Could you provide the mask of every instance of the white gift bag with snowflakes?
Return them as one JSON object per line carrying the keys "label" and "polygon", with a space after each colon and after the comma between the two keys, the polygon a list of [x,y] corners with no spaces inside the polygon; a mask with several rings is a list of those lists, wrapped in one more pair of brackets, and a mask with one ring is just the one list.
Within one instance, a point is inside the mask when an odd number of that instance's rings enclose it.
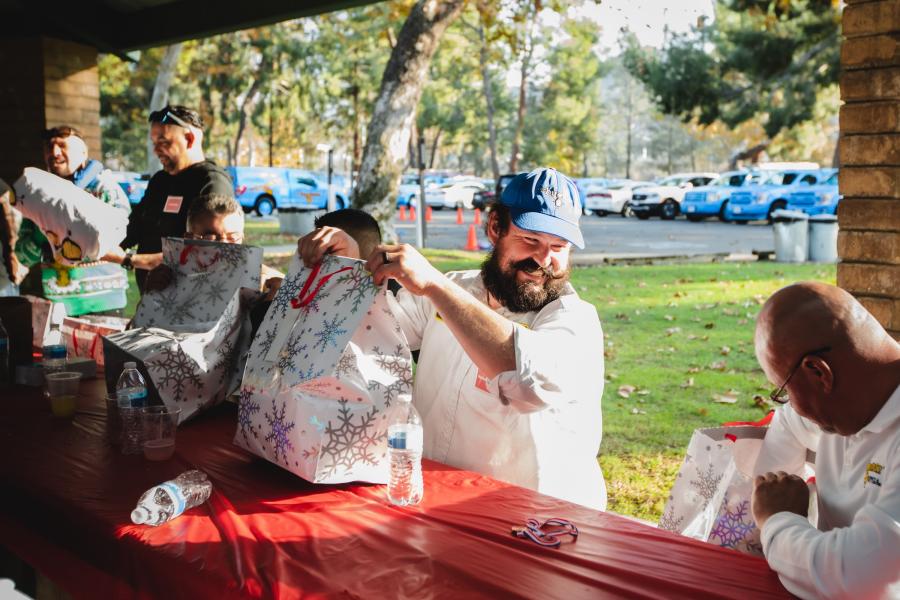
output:
{"label": "white gift bag with snowflakes", "polygon": [[313,483],[341,483],[351,481],[386,483],[388,478],[386,430],[399,397],[409,398],[412,385],[411,357],[406,339],[387,303],[386,288],[376,288],[362,261],[327,255],[318,266],[309,270],[296,256],[253,341],[246,365],[240,393],[238,422],[235,443]]}
{"label": "white gift bag with snowflakes", "polygon": [[757,423],[695,430],[659,523],[660,528],[677,532],[683,535],[753,555],[762,555],[760,532],[756,526],[750,510],[750,503],[753,489],[753,470],[768,428]]}
{"label": "white gift bag with snowflakes", "polygon": [[[114,355],[137,362],[161,403],[181,408],[183,421],[220,402],[237,390],[250,339],[249,305],[260,296],[259,286],[263,249],[239,245],[168,238],[163,241],[164,262],[173,270],[173,281],[165,290],[145,293],[134,318],[137,329],[107,337],[104,347],[115,346]],[[122,369],[117,365],[110,365],[116,375]]]}

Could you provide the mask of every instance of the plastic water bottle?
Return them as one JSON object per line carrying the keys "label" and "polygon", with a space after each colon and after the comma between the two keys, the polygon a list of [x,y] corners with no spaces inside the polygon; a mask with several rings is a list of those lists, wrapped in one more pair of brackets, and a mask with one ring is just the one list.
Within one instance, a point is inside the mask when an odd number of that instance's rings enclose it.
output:
{"label": "plastic water bottle", "polygon": [[147,405],[147,388],[146,383],[142,376],[136,367],[136,363],[130,361],[124,363],[124,368],[117,382],[116,389],[116,393],[119,406],[126,407],[142,407]]}
{"label": "plastic water bottle", "polygon": [[11,369],[9,336],[3,324],[2,320],[0,320],[0,386],[8,385],[12,382]]}
{"label": "plastic water bottle", "polygon": [[402,506],[418,504],[423,496],[423,484],[421,462],[423,447],[423,431],[421,419],[410,401],[401,401],[399,414],[388,427],[388,450],[390,462],[390,478],[387,491],[389,500],[394,504]]}
{"label": "plastic water bottle", "polygon": [[183,473],[173,480],[167,481],[152,488],[144,493],[140,498],[135,509],[131,513],[132,523],[158,526],[180,516],[184,511],[204,503],[211,495],[212,485],[205,473],[197,470],[192,470]]}
{"label": "plastic water bottle", "polygon": [[65,371],[67,366],[67,348],[63,341],[62,333],[58,322],[51,322],[50,327],[43,340],[42,349],[42,362],[45,375],[54,372]]}

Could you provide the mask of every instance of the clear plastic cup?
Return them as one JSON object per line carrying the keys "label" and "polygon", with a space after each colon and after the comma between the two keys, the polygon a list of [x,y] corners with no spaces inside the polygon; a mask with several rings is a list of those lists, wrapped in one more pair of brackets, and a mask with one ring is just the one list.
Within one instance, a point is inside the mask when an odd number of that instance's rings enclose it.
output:
{"label": "clear plastic cup", "polygon": [[77,372],[73,372],[63,371],[64,372],[49,373],[45,375],[48,394],[50,399],[51,411],[54,416],[64,418],[71,418],[74,414],[76,409],[81,373]]}
{"label": "clear plastic cup", "polygon": [[117,445],[121,443],[121,422],[119,412],[117,393],[105,395],[106,405],[106,436],[108,441],[113,445]]}
{"label": "clear plastic cup", "polygon": [[143,452],[146,459],[157,461],[168,460],[174,454],[175,446],[176,431],[182,409],[175,407],[153,406],[142,408],[143,436],[142,442]]}

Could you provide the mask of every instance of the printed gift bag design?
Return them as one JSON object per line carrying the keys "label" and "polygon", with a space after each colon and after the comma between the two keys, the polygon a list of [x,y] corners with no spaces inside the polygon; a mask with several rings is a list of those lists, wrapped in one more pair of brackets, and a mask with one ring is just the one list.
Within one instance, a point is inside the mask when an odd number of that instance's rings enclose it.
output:
{"label": "printed gift bag design", "polygon": [[223,400],[238,388],[250,339],[249,307],[260,295],[259,286],[263,249],[240,245],[166,238],[163,244],[164,262],[173,270],[173,281],[165,290],[144,294],[133,323],[140,328],[108,337],[104,346],[109,367],[117,374],[122,366],[110,363],[109,344],[115,347],[114,353],[121,361],[134,359],[164,404],[182,407],[182,421]]}
{"label": "printed gift bag design", "polygon": [[749,554],[762,555],[761,536],[750,511],[750,504],[753,488],[753,470],[767,430],[763,424],[768,422],[768,418],[759,424],[712,428],[695,430],[658,526],[683,535]]}
{"label": "printed gift bag design", "polygon": [[242,383],[235,443],[314,483],[337,483],[349,481],[387,482],[386,431],[397,398],[411,394],[412,380],[411,358],[405,337],[387,303],[386,290],[375,287],[362,261],[327,255],[314,269],[304,268],[295,256],[285,281],[273,301],[250,349]]}

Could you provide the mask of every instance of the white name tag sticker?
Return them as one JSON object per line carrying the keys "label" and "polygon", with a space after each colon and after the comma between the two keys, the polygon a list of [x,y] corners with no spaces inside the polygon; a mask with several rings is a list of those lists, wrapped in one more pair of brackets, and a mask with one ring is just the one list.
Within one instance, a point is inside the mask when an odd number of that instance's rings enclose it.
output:
{"label": "white name tag sticker", "polygon": [[164,213],[176,214],[180,212],[183,200],[183,196],[168,196],[165,203],[163,210]]}

